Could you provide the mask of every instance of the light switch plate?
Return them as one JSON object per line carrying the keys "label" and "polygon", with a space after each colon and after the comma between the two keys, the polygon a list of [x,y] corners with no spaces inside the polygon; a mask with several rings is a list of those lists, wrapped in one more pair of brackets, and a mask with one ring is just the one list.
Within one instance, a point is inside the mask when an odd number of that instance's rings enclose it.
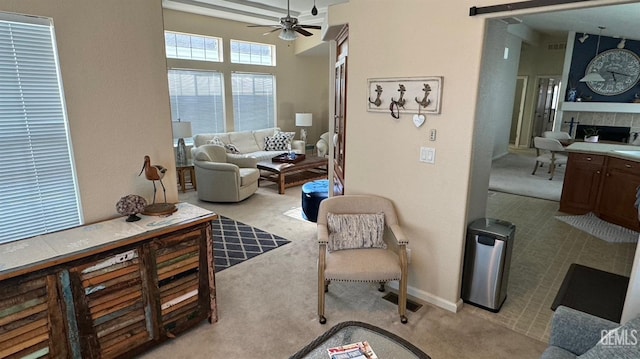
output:
{"label": "light switch plate", "polygon": [[419,161],[421,162],[434,164],[435,162],[435,148],[424,147],[420,147],[420,156]]}

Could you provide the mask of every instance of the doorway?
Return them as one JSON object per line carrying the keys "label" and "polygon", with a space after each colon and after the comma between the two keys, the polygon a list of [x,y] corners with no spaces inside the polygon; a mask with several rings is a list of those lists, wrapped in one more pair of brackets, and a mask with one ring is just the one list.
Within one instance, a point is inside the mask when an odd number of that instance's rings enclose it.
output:
{"label": "doorway", "polygon": [[532,127],[530,144],[533,144],[533,137],[541,137],[544,131],[552,131],[554,128],[558,102],[558,97],[560,89],[560,76],[541,76],[537,78],[537,96],[535,112]]}
{"label": "doorway", "polygon": [[516,89],[514,100],[514,105],[512,115],[511,128],[510,133],[509,144],[515,146],[516,148],[520,146],[521,131],[523,123],[524,111],[526,100],[526,92],[528,81],[528,76],[517,76]]}

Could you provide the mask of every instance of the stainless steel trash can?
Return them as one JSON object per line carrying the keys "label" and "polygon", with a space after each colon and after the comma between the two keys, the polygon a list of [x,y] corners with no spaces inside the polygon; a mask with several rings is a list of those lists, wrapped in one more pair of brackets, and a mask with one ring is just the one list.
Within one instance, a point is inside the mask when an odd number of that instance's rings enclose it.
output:
{"label": "stainless steel trash can", "polygon": [[509,222],[490,218],[481,218],[473,222],[468,226],[464,261],[462,287],[462,299],[466,302],[497,313],[506,299],[511,256],[515,231],[515,225]]}

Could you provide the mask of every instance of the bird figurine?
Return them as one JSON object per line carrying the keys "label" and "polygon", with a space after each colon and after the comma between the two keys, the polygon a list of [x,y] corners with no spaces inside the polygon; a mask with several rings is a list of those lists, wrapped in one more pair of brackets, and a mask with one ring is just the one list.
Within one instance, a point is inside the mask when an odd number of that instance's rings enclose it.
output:
{"label": "bird figurine", "polygon": [[154,192],[153,199],[153,204],[155,204],[156,194],[156,188],[155,181],[159,181],[163,189],[164,195],[164,201],[166,204],[166,190],[162,180],[168,169],[160,165],[151,165],[150,157],[145,154],[143,166],[139,174],[139,177],[144,171],[146,179],[152,181],[153,185]]}

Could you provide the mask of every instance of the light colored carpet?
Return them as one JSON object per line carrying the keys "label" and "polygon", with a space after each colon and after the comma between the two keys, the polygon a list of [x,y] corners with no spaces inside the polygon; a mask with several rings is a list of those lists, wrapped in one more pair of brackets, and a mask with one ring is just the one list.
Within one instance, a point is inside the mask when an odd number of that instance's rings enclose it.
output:
{"label": "light colored carpet", "polygon": [[533,170],[535,162],[535,153],[524,152],[520,153],[510,153],[500,158],[493,161],[491,171],[489,189],[495,191],[556,201],[560,201],[565,170],[565,166],[557,167],[553,179],[549,181],[548,165],[538,168],[535,175],[531,174]]}
{"label": "light colored carpet", "polygon": [[640,233],[618,225],[612,224],[598,218],[595,214],[590,212],[584,215],[564,216],[556,216],[555,218],[605,241],[613,243],[637,243]]}
{"label": "light colored carpet", "polygon": [[317,264],[318,250],[315,223],[295,219],[283,213],[300,206],[300,187],[288,188],[285,195],[278,195],[276,186],[261,186],[256,194],[244,201],[232,204],[199,202],[193,191],[179,195],[181,199],[291,240],[291,243],[216,274],[215,279],[217,290],[219,321],[211,325],[207,321],[139,357],[146,359],[287,358],[339,322],[352,320],[363,321],[390,331],[414,344],[433,358],[537,359],[547,345],[497,323],[488,321],[465,306],[457,315],[426,303],[419,311],[408,313],[409,324],[401,324],[395,305],[383,299],[375,284],[359,283],[332,283],[326,301],[327,324],[319,325],[317,315]]}

